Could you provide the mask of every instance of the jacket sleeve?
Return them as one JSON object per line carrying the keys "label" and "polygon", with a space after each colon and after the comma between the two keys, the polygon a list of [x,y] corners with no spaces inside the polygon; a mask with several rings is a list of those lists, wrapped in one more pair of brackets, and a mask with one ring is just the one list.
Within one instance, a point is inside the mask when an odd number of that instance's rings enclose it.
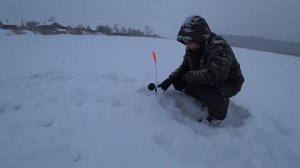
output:
{"label": "jacket sleeve", "polygon": [[205,67],[198,70],[192,71],[188,71],[185,75],[185,81],[190,84],[195,84],[206,85],[217,86],[227,79],[231,65],[232,65],[232,60],[231,53],[229,49],[224,49],[223,47],[219,46],[219,47],[208,52],[208,58],[207,63]]}
{"label": "jacket sleeve", "polygon": [[187,56],[185,55],[182,63],[178,68],[169,75],[169,77],[174,83],[174,81],[178,81],[181,80],[181,79],[186,73],[189,69],[189,64],[187,58]]}

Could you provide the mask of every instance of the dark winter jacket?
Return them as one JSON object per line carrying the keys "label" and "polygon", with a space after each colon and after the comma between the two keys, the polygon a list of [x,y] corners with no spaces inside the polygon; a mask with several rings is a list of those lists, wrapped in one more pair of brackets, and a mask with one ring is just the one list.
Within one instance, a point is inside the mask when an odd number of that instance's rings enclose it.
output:
{"label": "dark winter jacket", "polygon": [[223,38],[211,32],[205,20],[197,15],[186,20],[182,26],[178,34],[177,40],[185,45],[186,40],[189,40],[198,43],[203,47],[195,51],[186,50],[186,53],[183,61],[179,68],[174,71],[170,76],[170,78],[173,82],[173,84],[183,80],[185,84],[204,86],[214,88],[220,93],[225,96],[231,97],[239,92],[241,88],[244,81],[244,78],[241,71],[240,66],[231,48]]}

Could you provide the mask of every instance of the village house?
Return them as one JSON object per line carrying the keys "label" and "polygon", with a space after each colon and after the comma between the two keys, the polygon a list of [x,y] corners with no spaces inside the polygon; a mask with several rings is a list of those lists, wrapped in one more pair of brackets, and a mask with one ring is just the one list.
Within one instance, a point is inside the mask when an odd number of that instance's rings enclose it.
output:
{"label": "village house", "polygon": [[51,22],[53,23],[45,24],[40,24],[35,26],[35,31],[42,34],[62,34],[67,33],[67,27],[63,26],[56,22]]}
{"label": "village house", "polygon": [[0,21],[0,28],[5,29],[10,29],[14,30],[18,28],[17,25],[6,23],[4,23]]}

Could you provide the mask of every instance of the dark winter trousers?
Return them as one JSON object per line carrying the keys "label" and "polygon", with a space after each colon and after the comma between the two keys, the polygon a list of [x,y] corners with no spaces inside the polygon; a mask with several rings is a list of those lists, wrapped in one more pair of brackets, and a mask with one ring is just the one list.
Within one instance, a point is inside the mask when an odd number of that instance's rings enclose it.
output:
{"label": "dark winter trousers", "polygon": [[184,92],[189,95],[197,99],[203,103],[205,103],[208,109],[208,112],[209,116],[214,118],[218,120],[222,120],[226,117],[229,104],[229,98],[223,96],[217,92],[216,93],[216,89],[209,87],[205,86],[193,85],[185,85],[184,88]]}

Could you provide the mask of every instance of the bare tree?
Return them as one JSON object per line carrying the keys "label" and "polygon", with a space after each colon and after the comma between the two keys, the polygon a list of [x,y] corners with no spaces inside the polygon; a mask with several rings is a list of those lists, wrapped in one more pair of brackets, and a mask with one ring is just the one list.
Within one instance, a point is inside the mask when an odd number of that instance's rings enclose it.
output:
{"label": "bare tree", "polygon": [[76,26],[76,29],[78,29],[82,30],[84,27],[82,24],[80,24]]}
{"label": "bare tree", "polygon": [[25,27],[25,23],[23,19],[21,21],[21,29],[24,29]]}
{"label": "bare tree", "polygon": [[122,27],[120,31],[121,34],[126,34],[127,33],[127,29],[124,27]]}
{"label": "bare tree", "polygon": [[98,26],[96,27],[98,28],[96,28],[98,32],[100,32],[106,34],[111,34],[112,32],[112,28],[110,26],[106,25],[107,26],[100,25]]}
{"label": "bare tree", "polygon": [[146,25],[145,28],[145,35],[148,36],[152,35],[154,32],[154,28],[153,30],[150,26]]}
{"label": "bare tree", "polygon": [[120,31],[120,30],[117,23],[115,25],[114,23],[113,30],[115,33],[119,33]]}
{"label": "bare tree", "polygon": [[56,20],[54,16],[52,16],[48,18],[48,22],[55,22],[55,20]]}

